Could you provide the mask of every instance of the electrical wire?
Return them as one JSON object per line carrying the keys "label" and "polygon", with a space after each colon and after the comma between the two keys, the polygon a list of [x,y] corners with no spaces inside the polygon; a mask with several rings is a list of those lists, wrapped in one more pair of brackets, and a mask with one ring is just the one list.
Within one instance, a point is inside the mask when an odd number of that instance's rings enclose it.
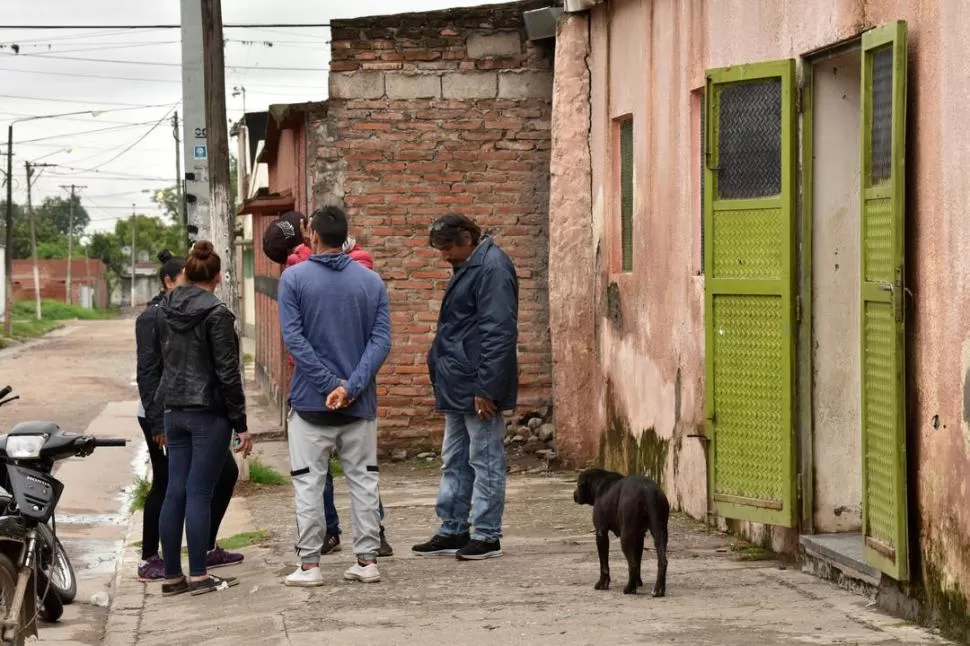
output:
{"label": "electrical wire", "polygon": [[[183,63],[173,63],[157,61],[137,61],[80,57],[38,54],[17,54],[9,53],[2,56],[6,58],[37,58],[55,60],[61,60],[115,64],[175,67],[181,68]],[[269,66],[255,66],[233,65],[227,64],[226,68],[233,69],[279,71],[303,71],[307,72],[328,71],[330,67],[316,68],[304,68]]]}
{"label": "electrical wire", "polygon": [[141,136],[114,156],[106,161],[100,163],[92,168],[84,169],[79,172],[96,172],[104,166],[116,160],[131,150],[152,133],[162,122],[167,120],[175,108],[173,107],[164,115]]}
{"label": "electrical wire", "polygon": [[[183,83],[180,79],[164,79],[141,77],[131,77],[61,72],[26,70],[16,69],[0,67],[0,73],[6,72],[36,75],[59,76],[67,77],[88,78],[111,80],[119,80],[137,82],[143,82],[177,84]],[[299,89],[325,89],[327,86],[291,85],[257,84],[245,83],[247,89],[252,88],[276,88]],[[230,85],[240,83],[235,83],[227,82],[227,87]]]}
{"label": "electrical wire", "polygon": [[[181,29],[182,24],[154,24],[102,25],[68,25],[64,24],[44,25],[31,24],[9,25],[0,27],[0,31],[17,30],[73,30],[84,29],[107,30],[148,30]],[[259,29],[282,28],[288,29],[299,28],[329,28],[331,23],[242,23],[238,24],[224,24],[222,29]]]}
{"label": "electrical wire", "polygon": [[[101,105],[118,106],[128,109],[142,109],[160,107],[167,107],[179,102],[174,102],[162,104],[142,105],[126,103],[99,101],[84,99],[66,99],[24,96],[20,95],[14,95],[0,94],[0,98],[16,100],[23,100],[77,104],[80,103],[100,103]],[[104,113],[110,110],[92,109],[92,112]]]}
{"label": "electrical wire", "polygon": [[89,130],[63,133],[25,140],[15,141],[14,145],[32,144],[37,142],[76,136],[120,130],[154,124],[154,121],[146,121],[144,122],[134,123],[121,126],[112,126]]}

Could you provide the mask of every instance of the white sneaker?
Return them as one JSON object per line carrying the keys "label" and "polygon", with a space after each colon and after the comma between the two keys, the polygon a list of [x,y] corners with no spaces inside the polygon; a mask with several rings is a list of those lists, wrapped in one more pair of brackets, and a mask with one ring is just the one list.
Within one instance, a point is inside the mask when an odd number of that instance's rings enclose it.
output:
{"label": "white sneaker", "polygon": [[324,581],[321,570],[319,566],[307,569],[300,566],[293,573],[286,577],[284,582],[286,586],[295,587],[315,587],[324,585]]}
{"label": "white sneaker", "polygon": [[344,579],[350,581],[357,581],[365,583],[375,583],[380,581],[380,574],[375,562],[364,566],[359,563],[356,563],[344,572]]}

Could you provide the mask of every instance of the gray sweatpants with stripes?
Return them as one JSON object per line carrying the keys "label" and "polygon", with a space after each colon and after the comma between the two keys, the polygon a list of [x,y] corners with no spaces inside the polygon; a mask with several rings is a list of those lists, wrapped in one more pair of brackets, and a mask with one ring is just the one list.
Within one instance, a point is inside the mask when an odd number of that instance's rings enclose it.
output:
{"label": "gray sweatpants with stripes", "polygon": [[376,420],[360,420],[351,424],[340,426],[318,426],[308,423],[291,410],[289,414],[288,437],[292,482],[294,489],[298,537],[297,552],[303,563],[319,563],[326,531],[323,497],[329,461],[335,450],[341,461],[351,499],[351,510],[354,553],[362,560],[374,560],[380,545],[380,531]]}

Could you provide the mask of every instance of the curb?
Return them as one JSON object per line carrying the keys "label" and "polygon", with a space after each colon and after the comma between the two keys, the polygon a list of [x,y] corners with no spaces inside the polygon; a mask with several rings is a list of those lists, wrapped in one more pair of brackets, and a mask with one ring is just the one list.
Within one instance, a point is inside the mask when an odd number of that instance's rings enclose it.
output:
{"label": "curb", "polygon": [[138,548],[130,547],[141,532],[141,511],[131,515],[121,551],[117,563],[114,577],[110,588],[111,600],[108,610],[108,615],[101,644],[105,646],[135,646],[145,602],[145,585],[135,578],[134,574],[140,561],[140,555]]}

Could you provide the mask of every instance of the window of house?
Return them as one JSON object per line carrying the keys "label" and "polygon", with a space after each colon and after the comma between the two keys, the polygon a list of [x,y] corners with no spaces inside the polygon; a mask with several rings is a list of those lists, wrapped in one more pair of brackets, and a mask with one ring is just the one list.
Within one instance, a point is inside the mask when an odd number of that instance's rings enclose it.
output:
{"label": "window of house", "polygon": [[633,143],[633,120],[629,116],[619,121],[618,125],[619,175],[620,234],[621,248],[621,267],[623,272],[631,272],[633,268]]}

